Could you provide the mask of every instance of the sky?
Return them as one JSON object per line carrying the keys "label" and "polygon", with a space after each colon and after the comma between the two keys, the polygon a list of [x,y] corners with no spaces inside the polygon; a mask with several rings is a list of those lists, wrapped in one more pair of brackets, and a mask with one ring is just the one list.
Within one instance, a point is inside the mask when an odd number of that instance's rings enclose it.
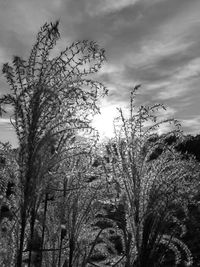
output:
{"label": "sky", "polygon": [[[199,107],[200,97],[200,4],[200,0],[77,0],[0,0],[0,66],[12,60],[13,54],[24,58],[28,57],[30,51],[36,35],[42,25],[46,22],[53,22],[60,19],[60,26],[61,40],[57,47],[62,50],[74,41],[87,39],[96,41],[106,52],[106,62],[95,78],[105,84],[110,94],[101,101],[101,116],[97,116],[94,121],[94,125],[99,129],[102,135],[111,136],[113,116],[117,115],[116,107],[126,107],[129,101],[131,89],[138,84],[143,85],[138,93],[137,104],[144,104],[163,103],[167,108],[165,115],[180,120],[185,134],[198,134],[200,130],[200,111]],[[16,146],[16,138],[8,117],[2,117],[0,121],[0,141],[9,141]],[[0,96],[8,91],[8,85],[1,74],[0,79]]]}

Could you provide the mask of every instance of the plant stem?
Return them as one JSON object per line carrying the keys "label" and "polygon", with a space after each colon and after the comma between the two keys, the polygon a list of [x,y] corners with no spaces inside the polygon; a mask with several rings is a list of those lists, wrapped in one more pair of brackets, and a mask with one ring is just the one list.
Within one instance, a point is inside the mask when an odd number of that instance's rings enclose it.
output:
{"label": "plant stem", "polygon": [[[30,239],[31,245],[32,247],[32,243],[34,239],[34,233],[35,217],[35,204],[33,208],[32,207],[31,216],[30,228],[31,230],[30,235]],[[32,248],[31,246],[29,253],[28,267],[32,266],[31,265],[31,254],[33,249]]]}
{"label": "plant stem", "polygon": [[21,226],[20,241],[20,246],[17,259],[17,265],[15,266],[20,267],[22,266],[23,247],[24,243],[25,230],[26,224],[26,209],[25,204],[22,211],[21,219],[22,221]]}
{"label": "plant stem", "polygon": [[42,263],[43,251],[44,238],[45,230],[46,216],[47,211],[48,197],[48,193],[46,193],[45,196],[45,200],[44,213],[43,224],[42,228],[43,226],[42,231],[42,237],[41,252],[41,258],[40,267],[42,267]]}
{"label": "plant stem", "polygon": [[61,265],[61,258],[62,244],[62,237],[60,237],[60,242],[59,255],[58,267],[62,266]]}

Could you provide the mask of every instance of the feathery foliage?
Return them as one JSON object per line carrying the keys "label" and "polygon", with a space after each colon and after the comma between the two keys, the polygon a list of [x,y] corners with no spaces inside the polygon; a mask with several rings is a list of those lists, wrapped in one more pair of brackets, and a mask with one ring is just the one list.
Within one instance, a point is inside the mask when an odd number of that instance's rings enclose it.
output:
{"label": "feathery foliage", "polygon": [[[11,105],[14,111],[11,120],[17,134],[19,145],[19,155],[18,159],[19,173],[19,178],[21,191],[19,195],[20,217],[20,240],[18,246],[18,255],[17,266],[21,267],[23,250],[25,250],[25,232],[28,221],[30,225],[30,238],[33,239],[37,211],[40,205],[42,190],[49,180],[49,171],[54,170],[62,159],[62,153],[65,149],[66,141],[73,138],[79,129],[90,129],[90,116],[98,111],[97,101],[100,96],[105,94],[106,90],[102,84],[91,79],[89,76],[96,73],[105,59],[104,50],[100,48],[95,42],[83,41],[78,41],[67,47],[57,56],[51,59],[51,52],[60,37],[58,26],[58,22],[55,23],[45,24],[40,30],[37,36],[36,41],[30,53],[28,60],[26,61],[17,56],[14,57],[12,64],[5,63],[2,70],[10,87],[11,92],[0,98],[0,111],[1,115],[5,112],[4,105]],[[31,250],[29,256],[28,267],[31,263]]]}
{"label": "feathery foliage", "polygon": [[[199,164],[192,159],[184,160],[180,154],[171,146],[166,146],[164,141],[168,136],[179,135],[181,134],[178,128],[177,121],[170,119],[169,120],[157,121],[156,111],[164,107],[161,105],[155,105],[151,107],[141,106],[137,111],[134,105],[134,100],[137,87],[131,94],[130,118],[125,118],[121,109],[120,114],[115,128],[116,136],[106,147],[107,153],[110,159],[108,164],[105,165],[106,172],[112,176],[112,180],[117,186],[119,199],[124,202],[124,209],[126,213],[126,221],[121,231],[123,238],[125,259],[123,257],[124,266],[128,267],[133,266],[141,267],[150,266],[163,266],[166,262],[169,249],[174,253],[174,260],[170,266],[185,262],[187,266],[192,265],[192,256],[190,251],[184,242],[180,239],[185,233],[185,228],[184,221],[187,217],[188,205],[193,202],[193,198],[197,194],[199,187]],[[176,124],[174,130],[164,135],[152,144],[149,140],[155,138],[155,131],[164,123]],[[162,154],[154,160],[153,154],[156,150],[162,144]]]}

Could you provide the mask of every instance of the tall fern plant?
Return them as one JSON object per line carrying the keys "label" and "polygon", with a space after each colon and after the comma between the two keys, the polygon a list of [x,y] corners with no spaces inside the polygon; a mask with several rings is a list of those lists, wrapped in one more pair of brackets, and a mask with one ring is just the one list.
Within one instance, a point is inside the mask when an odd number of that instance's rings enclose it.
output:
{"label": "tall fern plant", "polygon": [[[165,146],[164,138],[176,134],[180,134],[178,122],[172,119],[158,120],[157,111],[165,107],[161,105],[135,107],[135,96],[138,86],[131,92],[130,111],[130,116],[126,118],[121,109],[119,118],[115,121],[115,137],[107,148],[111,163],[106,165],[106,172],[112,174],[112,181],[116,183],[118,194],[125,208],[126,214],[126,221],[121,229],[121,234],[123,238],[124,248],[124,255],[121,262],[122,266],[131,267],[163,266],[162,264],[166,263],[168,256],[174,255],[173,259],[170,266],[183,263],[187,266],[192,266],[192,256],[188,248],[181,239],[186,230],[183,221],[187,213],[187,206],[191,202],[198,189],[199,184],[198,179],[199,166],[193,159],[183,160],[179,154],[174,150],[172,146]],[[163,135],[159,138],[155,138],[158,128],[167,123],[173,124],[175,129]],[[161,155],[155,157],[156,153]]]}
{"label": "tall fern plant", "polygon": [[[89,120],[88,116],[98,111],[97,101],[100,96],[106,93],[104,86],[98,82],[90,79],[90,75],[98,71],[105,59],[104,50],[100,48],[95,42],[83,41],[78,41],[67,47],[57,56],[52,58],[50,53],[55,46],[60,37],[58,26],[58,22],[43,25],[37,36],[36,41],[30,53],[28,60],[26,61],[19,57],[15,56],[11,64],[6,63],[3,67],[3,72],[10,86],[11,93],[7,94],[0,98],[0,111],[1,115],[5,112],[4,105],[11,105],[14,111],[11,120],[17,134],[19,145],[19,179],[21,183],[20,208],[20,238],[17,263],[18,267],[22,266],[23,251],[25,248],[25,232],[27,224],[27,219],[30,223],[30,238],[34,237],[33,236],[36,212],[39,205],[39,193],[45,179],[48,179],[48,172],[58,164],[67,139],[75,133],[78,129],[89,128]],[[31,252],[29,258],[29,267],[31,263]]]}

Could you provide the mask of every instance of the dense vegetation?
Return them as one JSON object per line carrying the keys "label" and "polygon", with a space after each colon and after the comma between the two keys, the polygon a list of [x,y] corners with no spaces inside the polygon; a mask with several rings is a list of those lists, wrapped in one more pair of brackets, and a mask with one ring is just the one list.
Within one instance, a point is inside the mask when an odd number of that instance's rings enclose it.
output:
{"label": "dense vegetation", "polygon": [[[0,98],[0,106],[1,116],[6,110],[6,105],[11,105],[13,109],[12,123],[18,138],[19,147],[15,150],[8,144],[1,143],[0,152],[0,266],[5,267],[13,266],[56,267],[116,266],[120,267],[193,266],[200,266],[199,243],[200,232],[199,185],[200,158],[198,149],[200,137],[183,136],[176,120],[158,120],[157,113],[165,107],[161,105],[135,107],[135,99],[139,86],[134,87],[130,95],[129,117],[124,116],[123,111],[119,108],[119,116],[115,121],[115,137],[104,143],[98,143],[98,133],[91,126],[92,116],[99,111],[98,100],[107,93],[106,87],[92,79],[105,60],[104,51],[95,42],[83,41],[74,43],[52,59],[51,52],[60,36],[57,24],[45,24],[41,29],[27,61],[14,56],[12,64],[4,64],[3,72],[10,86],[10,93]],[[163,124],[170,124],[172,130],[158,137],[157,130]]]}

